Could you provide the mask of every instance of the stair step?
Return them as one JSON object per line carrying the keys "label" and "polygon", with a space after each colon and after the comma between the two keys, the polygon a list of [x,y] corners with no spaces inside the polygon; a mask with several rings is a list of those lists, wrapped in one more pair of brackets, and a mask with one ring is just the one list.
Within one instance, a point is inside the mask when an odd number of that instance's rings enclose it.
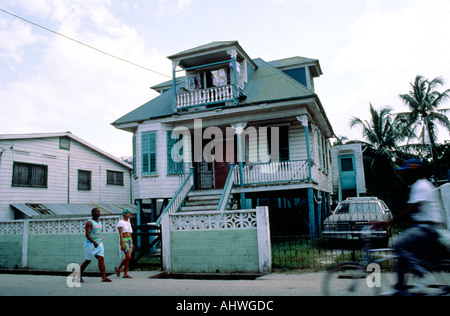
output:
{"label": "stair step", "polygon": [[217,209],[217,205],[207,205],[197,206],[193,205],[195,206],[182,206],[180,210],[182,212],[186,212],[203,211],[216,211]]}
{"label": "stair step", "polygon": [[188,199],[191,201],[195,201],[212,200],[220,200],[221,196],[222,195],[205,195],[189,196],[188,194]]}
{"label": "stair step", "polygon": [[217,195],[221,195],[223,190],[221,189],[210,189],[208,190],[196,190],[189,192],[188,196],[197,196]]}
{"label": "stair step", "polygon": [[216,205],[216,207],[219,203],[219,200],[198,200],[196,201],[186,200],[184,204],[186,206],[199,206]]}

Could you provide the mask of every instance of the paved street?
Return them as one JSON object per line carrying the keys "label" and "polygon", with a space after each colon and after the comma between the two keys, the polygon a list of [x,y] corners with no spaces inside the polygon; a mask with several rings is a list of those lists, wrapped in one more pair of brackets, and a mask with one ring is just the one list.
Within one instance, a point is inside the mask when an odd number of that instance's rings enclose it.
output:
{"label": "paved street", "polygon": [[[0,296],[16,295],[25,296],[108,296],[209,296],[285,296],[320,295],[320,284],[323,273],[279,274],[271,274],[252,280],[202,280],[180,279],[167,279],[149,278],[159,273],[152,271],[134,271],[129,273],[134,279],[122,279],[114,275],[108,276],[114,281],[110,283],[101,283],[99,277],[85,277],[85,282],[78,287],[68,287],[67,282],[67,276],[32,275],[10,274],[0,274]],[[68,283],[72,284],[71,278]]]}

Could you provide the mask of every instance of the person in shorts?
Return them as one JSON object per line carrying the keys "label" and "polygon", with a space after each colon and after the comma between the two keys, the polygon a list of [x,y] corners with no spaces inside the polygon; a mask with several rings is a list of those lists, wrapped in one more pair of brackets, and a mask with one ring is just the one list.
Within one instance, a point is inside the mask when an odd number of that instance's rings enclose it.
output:
{"label": "person in shorts", "polygon": [[86,239],[84,244],[85,256],[85,260],[82,264],[80,270],[80,274],[79,279],[80,283],[84,283],[82,276],[83,273],[92,260],[95,258],[98,260],[98,264],[102,277],[102,282],[112,282],[112,279],[107,278],[105,270],[104,255],[104,250],[102,232],[102,225],[99,221],[100,211],[97,207],[91,210],[92,218],[86,223],[85,227],[85,231]]}
{"label": "person in shorts", "polygon": [[130,260],[131,260],[134,249],[134,247],[132,239],[132,235],[133,231],[130,221],[131,214],[131,210],[125,208],[123,211],[123,219],[118,222],[117,226],[120,238],[120,249],[125,253],[125,257],[122,261],[119,266],[115,268],[117,277],[120,277],[121,269],[124,266],[124,273],[123,278],[133,278],[128,274],[129,264]]}

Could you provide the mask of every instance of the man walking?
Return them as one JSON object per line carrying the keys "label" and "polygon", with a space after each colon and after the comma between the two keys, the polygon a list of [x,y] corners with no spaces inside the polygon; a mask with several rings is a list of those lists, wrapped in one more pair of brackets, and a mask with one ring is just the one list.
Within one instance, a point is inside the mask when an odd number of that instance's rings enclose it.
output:
{"label": "man walking", "polygon": [[102,226],[100,222],[99,224],[100,211],[97,207],[91,210],[92,218],[86,223],[85,230],[86,239],[84,244],[85,254],[85,260],[81,266],[80,271],[80,283],[85,283],[81,276],[94,257],[98,259],[98,264],[102,277],[102,282],[112,282],[112,280],[106,277],[104,259],[104,254],[103,237],[101,236],[102,232]]}

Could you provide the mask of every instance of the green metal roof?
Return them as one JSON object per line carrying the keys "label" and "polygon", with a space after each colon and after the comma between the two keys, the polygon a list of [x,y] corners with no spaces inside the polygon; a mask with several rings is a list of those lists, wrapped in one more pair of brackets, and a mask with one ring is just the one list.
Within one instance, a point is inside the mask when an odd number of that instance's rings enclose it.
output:
{"label": "green metal roof", "polygon": [[231,46],[239,46],[238,41],[216,41],[187,50],[180,52],[170,56],[168,56],[168,59],[174,59],[189,55],[205,52],[216,49],[223,48]]}
{"label": "green metal roof", "polygon": [[247,97],[246,103],[268,102],[272,102],[287,99],[298,98],[308,96],[313,96],[315,92],[313,92],[289,76],[285,74],[280,70],[272,66],[261,59],[255,59],[254,61],[258,68],[248,83],[244,92]]}

